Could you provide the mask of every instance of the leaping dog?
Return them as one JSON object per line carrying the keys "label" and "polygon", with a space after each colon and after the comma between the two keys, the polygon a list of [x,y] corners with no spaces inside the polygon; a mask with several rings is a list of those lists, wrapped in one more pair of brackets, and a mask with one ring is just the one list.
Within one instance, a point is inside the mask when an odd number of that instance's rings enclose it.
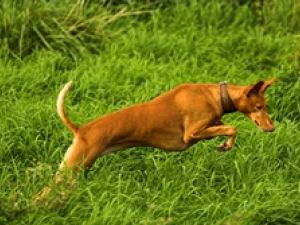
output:
{"label": "leaping dog", "polygon": [[[231,149],[235,141],[236,135],[236,128],[230,125],[226,125],[221,122],[223,114],[239,111],[256,123],[256,125],[266,132],[271,132],[275,129],[272,121],[267,112],[264,94],[267,89],[275,80],[275,78],[270,80],[260,81],[255,84],[246,86],[221,84],[183,84],[147,102],[128,107],[104,116],[81,126],[75,125],[67,116],[64,109],[64,99],[71,87],[71,82],[66,84],[59,94],[57,102],[57,109],[59,116],[68,129],[74,134],[73,144],[68,148],[55,179],[57,183],[61,182],[60,176],[61,172],[67,168],[76,173],[80,168],[89,169],[98,157],[108,153],[136,146],[149,146],[158,148],[168,151],[182,151],[201,140],[208,139],[219,136],[228,136],[227,140],[219,146],[220,150],[226,151]],[[44,190],[42,195],[47,194],[50,190],[50,186]]]}

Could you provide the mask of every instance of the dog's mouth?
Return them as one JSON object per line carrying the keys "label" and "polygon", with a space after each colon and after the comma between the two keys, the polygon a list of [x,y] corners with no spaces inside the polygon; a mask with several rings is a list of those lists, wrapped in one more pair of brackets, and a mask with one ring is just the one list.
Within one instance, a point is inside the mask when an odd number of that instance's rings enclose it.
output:
{"label": "dog's mouth", "polygon": [[261,126],[261,123],[255,119],[256,120],[253,120],[257,126],[258,127],[261,129],[265,132],[272,132],[276,129],[275,128],[273,125],[269,126]]}

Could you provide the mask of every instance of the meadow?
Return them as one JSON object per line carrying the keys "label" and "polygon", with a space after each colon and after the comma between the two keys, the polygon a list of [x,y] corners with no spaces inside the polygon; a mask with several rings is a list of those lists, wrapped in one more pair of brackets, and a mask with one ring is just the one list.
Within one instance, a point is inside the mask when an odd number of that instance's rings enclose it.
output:
{"label": "meadow", "polygon": [[[0,224],[78,224],[91,225],[95,224],[190,225],[300,225],[300,7],[300,2],[293,0],[278,1],[270,0],[261,5],[219,0],[205,1],[169,1],[159,4],[148,1],[102,6],[101,1],[32,1],[24,1],[24,5],[3,0],[0,7],[0,207]],[[272,133],[264,133],[240,113],[225,115],[224,122],[236,126],[238,130],[237,140],[232,150],[223,154],[215,150],[224,137],[198,143],[185,152],[168,153],[152,148],[134,148],[99,158],[87,177],[80,175],[76,187],[58,187],[44,202],[37,204],[32,203],[32,197],[49,183],[72,139],[72,135],[62,123],[56,114],[56,97],[66,81],[73,80],[73,87],[66,100],[66,109],[72,121],[81,124],[124,107],[149,100],[181,83],[216,83],[223,81],[245,85],[277,76],[278,80],[266,93],[270,113],[277,130]]]}

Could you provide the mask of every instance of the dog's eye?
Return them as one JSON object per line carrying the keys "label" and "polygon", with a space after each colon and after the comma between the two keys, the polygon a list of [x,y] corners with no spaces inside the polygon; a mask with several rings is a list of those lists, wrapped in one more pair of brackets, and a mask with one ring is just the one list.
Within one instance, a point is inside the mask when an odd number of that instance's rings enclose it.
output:
{"label": "dog's eye", "polygon": [[257,104],[256,109],[260,111],[260,109],[261,111],[263,107],[262,106],[262,105],[258,105]]}

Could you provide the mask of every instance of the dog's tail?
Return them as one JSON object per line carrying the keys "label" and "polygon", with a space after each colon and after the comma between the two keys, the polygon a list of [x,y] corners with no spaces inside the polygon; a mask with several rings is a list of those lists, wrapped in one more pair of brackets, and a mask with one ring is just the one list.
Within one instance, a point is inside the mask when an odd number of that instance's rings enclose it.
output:
{"label": "dog's tail", "polygon": [[64,109],[64,100],[67,93],[70,89],[72,84],[72,81],[69,81],[60,92],[57,99],[57,111],[59,115],[59,116],[63,122],[72,132],[75,135],[78,128],[78,127],[71,122],[67,116]]}

